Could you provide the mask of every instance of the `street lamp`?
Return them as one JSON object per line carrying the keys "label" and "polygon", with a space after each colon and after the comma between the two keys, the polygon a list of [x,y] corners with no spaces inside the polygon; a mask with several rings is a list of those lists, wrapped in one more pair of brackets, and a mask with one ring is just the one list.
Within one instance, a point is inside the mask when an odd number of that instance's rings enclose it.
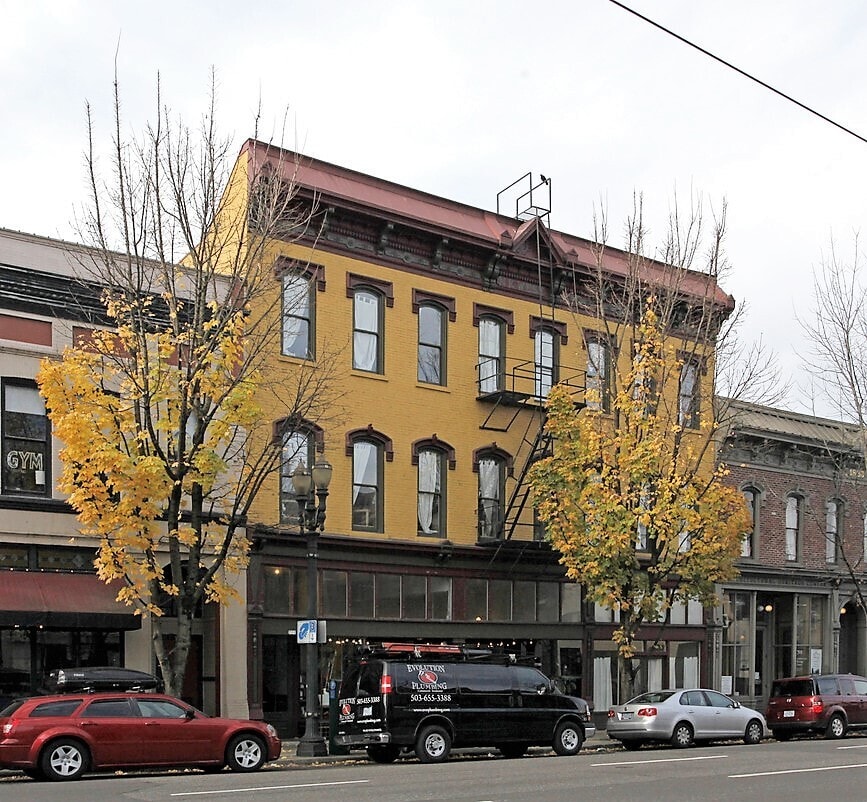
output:
{"label": "street lamp", "polygon": [[[300,529],[306,535],[307,579],[307,618],[315,621],[318,617],[318,533],[323,529],[326,513],[326,503],[333,467],[324,459],[314,465],[310,472],[300,463],[291,476],[293,488],[299,508]],[[327,756],[327,746],[320,730],[319,713],[319,684],[318,643],[305,643],[307,684],[306,691],[305,732],[299,742],[296,755],[306,757]]]}

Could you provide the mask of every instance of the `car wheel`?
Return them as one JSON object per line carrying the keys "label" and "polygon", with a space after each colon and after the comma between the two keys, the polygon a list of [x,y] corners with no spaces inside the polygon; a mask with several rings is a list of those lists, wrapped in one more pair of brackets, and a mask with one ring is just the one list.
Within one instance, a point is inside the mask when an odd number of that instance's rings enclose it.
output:
{"label": "car wheel", "polygon": [[571,722],[563,722],[557,726],[554,734],[553,749],[558,755],[565,756],[575,755],[580,751],[583,741],[583,732],[578,725]]}
{"label": "car wheel", "polygon": [[86,747],[80,742],[74,739],[63,738],[51,742],[42,752],[40,763],[41,772],[48,780],[55,781],[72,780],[79,779],[88,768],[89,758]]}
{"label": "car wheel", "polygon": [[671,741],[672,746],[679,748],[685,748],[694,745],[694,733],[692,727],[686,722],[680,722],[675,727],[672,734]]}
{"label": "car wheel", "polygon": [[838,739],[843,737],[846,732],[846,724],[842,715],[838,713],[832,716],[827,725],[825,732],[825,737],[829,739]]}
{"label": "car wheel", "polygon": [[415,753],[420,761],[426,763],[444,762],[448,757],[451,747],[451,739],[446,730],[439,726],[433,725],[424,728],[418,736],[415,747]]}
{"label": "car wheel", "polygon": [[259,770],[266,761],[266,749],[264,741],[256,735],[243,734],[232,738],[227,749],[227,764],[233,771],[242,772],[250,772]]}
{"label": "car wheel", "polygon": [[500,752],[505,758],[514,759],[523,757],[526,753],[529,745],[520,743],[508,743],[506,744],[501,744],[498,748]]}
{"label": "car wheel", "polygon": [[636,751],[640,749],[643,745],[643,741],[635,739],[631,740],[625,740],[621,742],[624,748],[629,751]]}
{"label": "car wheel", "polygon": [[750,745],[758,744],[761,742],[764,732],[761,722],[756,719],[751,719],[747,725],[744,736],[744,743]]}
{"label": "car wheel", "polygon": [[400,751],[400,747],[393,745],[369,745],[366,750],[368,756],[373,762],[384,764],[392,763],[398,758]]}

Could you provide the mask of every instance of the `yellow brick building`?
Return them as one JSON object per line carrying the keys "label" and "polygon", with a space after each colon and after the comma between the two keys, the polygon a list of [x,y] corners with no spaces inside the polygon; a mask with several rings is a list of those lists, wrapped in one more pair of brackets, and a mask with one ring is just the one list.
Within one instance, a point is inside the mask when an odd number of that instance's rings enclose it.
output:
{"label": "yellow brick building", "polygon": [[[290,736],[301,729],[304,674],[295,627],[305,614],[307,552],[299,528],[290,473],[325,458],[333,468],[324,527],[318,543],[318,617],[327,622],[328,645],[322,649],[323,685],[340,670],[340,659],[353,642],[424,639],[487,645],[535,657],[577,695],[593,696],[593,671],[602,669],[593,646],[611,625],[583,607],[580,587],[568,581],[534,519],[523,470],[548,445],[541,436],[544,397],[553,382],[565,382],[582,404],[586,385],[605,388],[613,351],[594,318],[574,314],[559,301],[565,288],[581,293],[596,260],[592,242],[548,228],[549,183],[526,175],[507,214],[481,210],[250,141],[240,154],[234,187],[243,189],[266,163],[296,185],[298,202],[313,210],[313,224],[299,241],[269,243],[276,293],[283,293],[281,350],[271,355],[270,379],[328,361],[337,371],[329,390],[339,397],[323,420],[285,421],[273,394],[262,395],[273,416],[275,436],[286,439],[284,472],[263,489],[250,516],[254,545],[248,585],[250,707]],[[683,654],[697,655],[703,646],[702,612],[685,608],[667,636],[690,647]],[[710,372],[695,371],[695,405],[711,399]],[[614,276],[625,274],[626,255],[608,248],[603,266]],[[719,290],[717,302],[728,309],[732,301]]]}

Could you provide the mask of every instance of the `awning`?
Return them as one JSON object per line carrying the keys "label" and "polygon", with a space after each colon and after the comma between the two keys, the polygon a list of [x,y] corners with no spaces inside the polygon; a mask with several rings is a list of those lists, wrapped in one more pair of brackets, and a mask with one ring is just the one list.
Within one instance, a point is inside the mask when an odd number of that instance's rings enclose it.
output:
{"label": "awning", "polygon": [[75,628],[113,630],[128,630],[141,628],[141,618],[133,613],[133,609],[115,600],[121,583],[106,584],[93,574],[71,574],[9,570],[0,572],[0,626]]}

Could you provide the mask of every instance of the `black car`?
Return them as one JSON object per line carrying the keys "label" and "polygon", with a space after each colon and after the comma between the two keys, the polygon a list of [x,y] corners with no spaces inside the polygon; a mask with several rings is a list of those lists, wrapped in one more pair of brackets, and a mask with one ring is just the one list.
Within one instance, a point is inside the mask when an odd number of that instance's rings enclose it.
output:
{"label": "black car", "polygon": [[510,662],[509,658],[462,647],[409,644],[385,644],[349,666],[340,688],[338,706],[339,717],[334,742],[348,748],[365,747],[370,758],[386,764],[398,758],[402,750],[413,750],[422,762],[439,762],[447,759],[452,747],[494,746],[506,757],[521,757],[530,746],[550,746],[560,755],[577,755],[585,739],[596,734],[586,700],[561,694],[551,680],[535,667]]}

